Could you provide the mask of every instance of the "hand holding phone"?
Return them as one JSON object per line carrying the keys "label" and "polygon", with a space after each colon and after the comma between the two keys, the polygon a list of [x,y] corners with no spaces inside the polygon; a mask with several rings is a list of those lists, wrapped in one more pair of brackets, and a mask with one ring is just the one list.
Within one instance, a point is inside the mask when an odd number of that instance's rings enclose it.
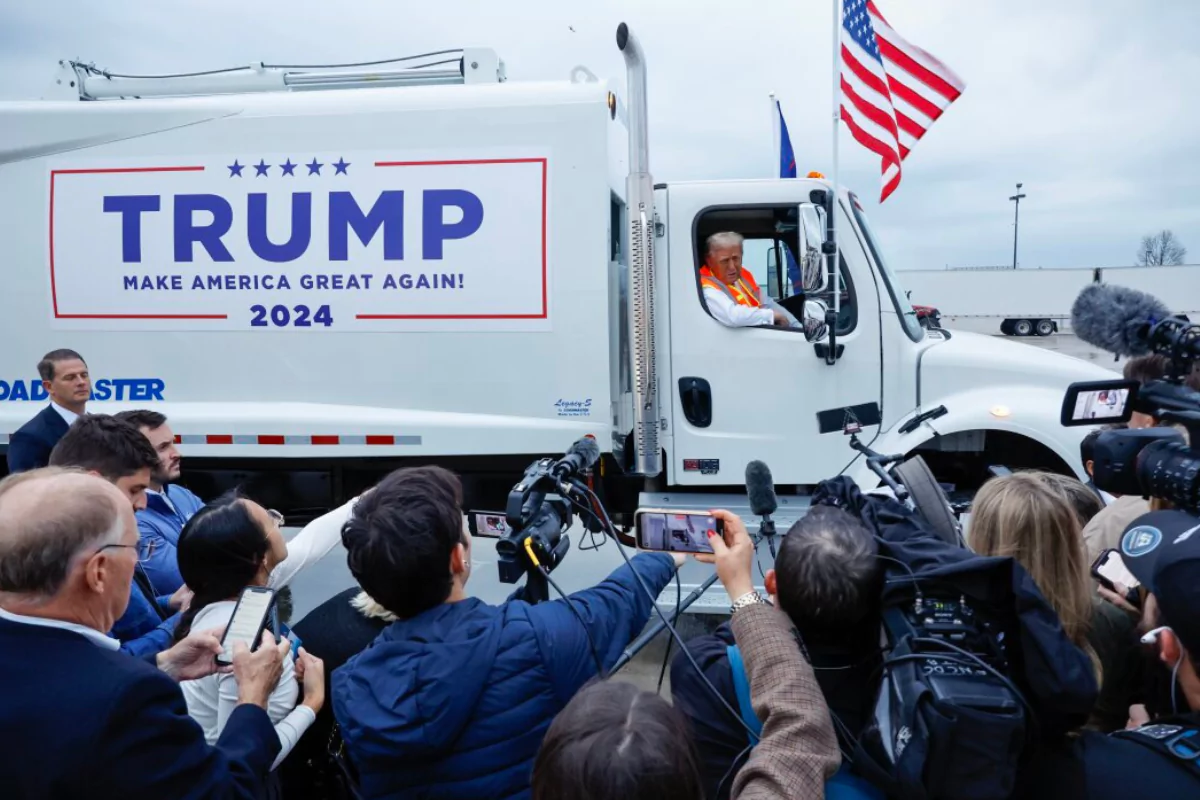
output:
{"label": "hand holding phone", "polygon": [[719,578],[731,600],[735,599],[754,590],[752,571],[754,551],[754,544],[741,519],[731,512],[724,510],[717,510],[712,513],[722,522],[723,533],[719,535],[714,534],[710,538],[713,554],[709,555],[700,554],[695,558],[706,563],[715,563]]}
{"label": "hand holding phone", "polygon": [[290,657],[291,642],[285,638],[277,643],[271,633],[263,630],[258,648],[252,652],[247,644],[242,641],[236,642],[233,648],[233,670],[238,690],[238,704],[252,704],[266,709],[271,695],[281,676],[285,657]]}

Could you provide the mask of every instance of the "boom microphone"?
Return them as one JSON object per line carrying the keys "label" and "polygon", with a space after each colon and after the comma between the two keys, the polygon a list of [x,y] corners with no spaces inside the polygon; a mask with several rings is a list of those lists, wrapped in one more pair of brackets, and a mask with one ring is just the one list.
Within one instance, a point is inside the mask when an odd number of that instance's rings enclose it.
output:
{"label": "boom microphone", "polygon": [[1072,324],[1075,334],[1083,341],[1113,354],[1133,357],[1148,354],[1154,351],[1150,335],[1151,327],[1173,315],[1157,298],[1146,293],[1126,287],[1103,284],[1091,284],[1081,291],[1072,307]]}
{"label": "boom microphone", "polygon": [[550,470],[555,479],[560,481],[587,469],[594,465],[599,458],[600,454],[599,446],[593,437],[584,437],[574,443],[564,456],[555,463]]}

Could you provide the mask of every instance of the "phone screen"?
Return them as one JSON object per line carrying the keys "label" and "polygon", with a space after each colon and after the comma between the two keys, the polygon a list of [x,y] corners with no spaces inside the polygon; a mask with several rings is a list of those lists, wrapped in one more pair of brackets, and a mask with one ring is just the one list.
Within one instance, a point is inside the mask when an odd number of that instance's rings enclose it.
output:
{"label": "phone screen", "polygon": [[1072,417],[1074,421],[1082,421],[1086,420],[1098,422],[1121,420],[1125,418],[1125,409],[1129,399],[1129,389],[1099,389],[1080,392],[1076,399],[1075,408]]}
{"label": "phone screen", "polygon": [[637,513],[637,525],[638,545],[640,549],[666,552],[711,553],[712,548],[708,540],[708,530],[721,531],[723,527],[718,519],[706,512],[685,512],[658,510],[644,510]]}
{"label": "phone screen", "polygon": [[241,641],[245,643],[251,650],[261,635],[274,594],[273,590],[256,587],[248,587],[243,592],[222,641],[222,652],[218,655],[217,660],[224,663],[232,663],[234,643]]}
{"label": "phone screen", "polygon": [[1097,561],[1093,568],[1094,574],[1107,580],[1110,584],[1119,583],[1128,589],[1139,585],[1139,581],[1126,567],[1119,552],[1113,548],[1104,552]]}

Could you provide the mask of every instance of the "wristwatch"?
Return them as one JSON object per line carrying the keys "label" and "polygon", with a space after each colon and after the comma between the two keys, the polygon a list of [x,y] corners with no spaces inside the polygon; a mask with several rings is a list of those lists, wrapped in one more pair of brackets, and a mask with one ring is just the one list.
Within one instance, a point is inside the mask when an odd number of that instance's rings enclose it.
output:
{"label": "wristwatch", "polygon": [[731,616],[741,609],[754,604],[763,602],[763,598],[755,589],[742,595],[735,600],[731,606],[730,612]]}

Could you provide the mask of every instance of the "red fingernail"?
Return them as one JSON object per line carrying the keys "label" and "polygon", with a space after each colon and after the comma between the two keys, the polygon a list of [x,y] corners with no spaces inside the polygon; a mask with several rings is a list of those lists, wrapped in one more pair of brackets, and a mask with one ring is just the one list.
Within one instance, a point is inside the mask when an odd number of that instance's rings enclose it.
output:
{"label": "red fingernail", "polygon": [[711,538],[712,537],[716,535],[714,530],[708,530],[707,532],[707,536]]}

